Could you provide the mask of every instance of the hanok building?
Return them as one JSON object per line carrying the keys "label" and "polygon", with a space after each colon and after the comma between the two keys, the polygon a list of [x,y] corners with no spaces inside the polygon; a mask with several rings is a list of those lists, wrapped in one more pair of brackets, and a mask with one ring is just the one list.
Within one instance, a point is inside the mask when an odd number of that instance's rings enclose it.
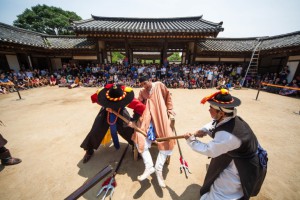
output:
{"label": "hanok building", "polygon": [[160,60],[160,64],[166,64],[168,56],[175,52],[181,52],[182,56],[181,63],[191,65],[201,63],[206,63],[215,64],[220,63],[241,64],[244,66],[249,66],[253,73],[269,71],[274,72],[279,71],[284,65],[289,65],[294,74],[300,74],[300,31],[271,37],[233,38],[217,38],[219,32],[223,31],[222,22],[216,23],[205,20],[201,16],[197,17],[165,18],[131,18],[101,17],[93,16],[90,19],[73,22],[72,27],[77,36],[53,36],[30,31],[0,23],[0,61],[1,69],[14,69],[18,70],[23,66],[26,68],[43,68],[56,69],[61,67],[63,63],[74,63],[78,64],[97,63],[111,63],[112,52],[121,52],[126,56],[125,61],[129,64],[138,62],[142,59],[155,60]]}
{"label": "hanok building", "polygon": [[[129,63],[144,57],[149,58],[150,52],[153,52],[152,59],[159,59],[162,63],[166,61],[168,53],[173,52],[183,52],[182,61],[185,63],[195,63],[195,53],[197,49],[197,41],[202,38],[213,38],[217,37],[218,33],[223,30],[222,23],[215,23],[204,20],[202,16],[198,17],[174,18],[124,18],[100,17],[92,16],[92,19],[74,22],[73,28],[77,36],[83,36],[96,41],[97,60],[103,63],[107,62],[111,62],[111,56],[110,52],[118,51],[121,52],[125,52],[126,59],[128,59]],[[144,54],[140,52],[145,52]]]}

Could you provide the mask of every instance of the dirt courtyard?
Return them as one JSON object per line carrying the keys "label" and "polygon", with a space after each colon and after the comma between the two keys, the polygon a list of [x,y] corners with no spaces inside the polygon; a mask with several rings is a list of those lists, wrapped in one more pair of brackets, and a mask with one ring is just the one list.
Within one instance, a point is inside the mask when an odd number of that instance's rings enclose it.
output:
{"label": "dirt courtyard", "polygon": [[[117,151],[113,146],[100,147],[88,163],[82,164],[84,152],[79,146],[89,131],[100,108],[97,104],[91,104],[90,95],[95,92],[97,88],[80,88],[70,89],[54,87],[44,87],[31,90],[21,91],[22,100],[18,100],[17,92],[7,95],[0,95],[0,118],[6,126],[0,128],[0,132],[8,141],[7,147],[14,157],[22,158],[22,163],[14,166],[0,166],[0,200],[43,200],[47,199],[60,200],[65,198],[95,174],[109,164],[115,167],[127,144],[120,136],[121,149]],[[300,147],[300,102],[299,98],[290,98],[264,92],[260,92],[258,100],[255,100],[258,91],[249,89],[231,91],[231,94],[241,99],[242,104],[238,109],[238,114],[247,121],[253,130],[262,146],[267,150],[269,155],[268,172],[262,189],[258,196],[252,199],[299,199],[300,193]],[[180,139],[180,144],[184,158],[188,162],[191,173],[187,179],[180,172],[179,152],[176,145],[169,165],[165,166],[163,173],[168,188],[162,189],[158,186],[156,176],[152,175],[150,179],[140,182],[136,178],[144,171],[143,160],[134,161],[132,152],[127,150],[125,157],[116,177],[117,184],[112,199],[139,199],[152,200],[156,199],[193,200],[200,199],[199,190],[203,182],[206,171],[206,166],[209,162],[208,158],[191,150],[187,145],[184,139]],[[211,120],[208,110],[209,104],[201,105],[199,100],[217,90],[213,89],[199,89],[195,90],[181,89],[171,89],[176,115],[176,129],[178,135],[194,131]],[[96,195],[100,189],[102,183],[101,181],[79,199],[97,200]],[[151,150],[154,161],[156,157],[157,149],[153,148]],[[205,137],[202,141],[209,141],[210,137]],[[137,95],[139,89],[133,89]]]}

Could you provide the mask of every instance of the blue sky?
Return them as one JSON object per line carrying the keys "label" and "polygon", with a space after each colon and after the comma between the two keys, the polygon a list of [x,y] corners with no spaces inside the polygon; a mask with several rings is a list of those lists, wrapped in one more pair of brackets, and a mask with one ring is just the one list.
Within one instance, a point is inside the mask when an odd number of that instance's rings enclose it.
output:
{"label": "blue sky", "polygon": [[44,4],[51,6],[59,7],[65,10],[72,11],[84,19],[89,19],[93,15],[97,16],[120,17],[154,18],[165,17],[179,17],[198,16],[203,15],[203,19],[217,23],[223,21],[223,25],[224,31],[219,34],[218,37],[239,38],[244,37],[271,36],[300,31],[300,0],[152,0],[150,1],[136,0],[80,0],[0,0],[0,22],[12,25],[13,21],[17,19],[17,15],[22,14],[25,9],[40,4]]}

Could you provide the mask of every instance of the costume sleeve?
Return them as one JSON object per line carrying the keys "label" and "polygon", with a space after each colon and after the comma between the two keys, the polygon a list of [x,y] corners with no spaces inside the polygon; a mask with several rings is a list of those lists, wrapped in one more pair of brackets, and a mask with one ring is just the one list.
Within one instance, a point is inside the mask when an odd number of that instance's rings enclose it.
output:
{"label": "costume sleeve", "polygon": [[98,103],[98,99],[97,101],[98,97],[97,93],[93,93],[95,94],[91,95],[91,99],[92,103]]}
{"label": "costume sleeve", "polygon": [[225,131],[217,131],[214,139],[208,143],[204,143],[196,139],[192,135],[187,141],[188,145],[195,151],[204,155],[214,158],[229,151],[239,148],[241,144],[241,140],[239,139],[235,136]]}
{"label": "costume sleeve", "polygon": [[164,100],[168,111],[169,110],[173,110],[173,104],[171,94],[166,86],[162,83],[161,82],[161,87],[160,85],[162,92],[162,96],[163,94]]}
{"label": "costume sleeve", "polygon": [[95,92],[92,96],[91,94],[91,99],[92,103],[96,103],[100,105],[98,102],[98,93],[104,88],[101,88],[97,90],[96,93]]}
{"label": "costume sleeve", "polygon": [[212,134],[210,130],[214,129],[213,128],[213,122],[214,121],[210,122],[203,126],[200,130],[206,133],[211,137],[212,137]]}
{"label": "costume sleeve", "polygon": [[142,93],[143,89],[141,89],[139,93],[138,100],[144,104],[146,104],[145,99],[143,97]]}
{"label": "costume sleeve", "polygon": [[130,104],[127,105],[127,107],[133,109],[134,113],[136,113],[140,115],[142,115],[145,109],[145,105],[140,101],[138,99],[134,98],[130,103]]}

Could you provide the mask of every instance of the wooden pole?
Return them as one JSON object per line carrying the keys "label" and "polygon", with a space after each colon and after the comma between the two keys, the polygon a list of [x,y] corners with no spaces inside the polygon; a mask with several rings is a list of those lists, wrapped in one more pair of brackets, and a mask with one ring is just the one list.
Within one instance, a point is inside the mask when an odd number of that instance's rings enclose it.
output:
{"label": "wooden pole", "polygon": [[261,89],[261,81],[259,84],[258,93],[257,91],[256,101],[258,98],[258,96]]}
{"label": "wooden pole", "polygon": [[[156,138],[156,141],[159,142],[168,140],[173,139],[182,139],[185,137],[182,135],[178,136],[174,136],[161,138]],[[128,124],[130,121],[123,116],[121,115],[117,112],[111,109],[107,109],[109,108],[105,109],[109,112],[113,113],[114,114],[121,119],[126,123]],[[133,127],[136,131],[140,132],[143,136],[147,137],[147,134],[141,129],[133,124],[134,127]]]}
{"label": "wooden pole", "polygon": [[88,180],[81,186],[71,194],[67,197],[66,196],[65,200],[73,200],[77,199],[85,193],[96,184],[101,181],[104,177],[112,171],[112,169],[111,165],[109,165],[107,166],[96,174],[94,177]]}

